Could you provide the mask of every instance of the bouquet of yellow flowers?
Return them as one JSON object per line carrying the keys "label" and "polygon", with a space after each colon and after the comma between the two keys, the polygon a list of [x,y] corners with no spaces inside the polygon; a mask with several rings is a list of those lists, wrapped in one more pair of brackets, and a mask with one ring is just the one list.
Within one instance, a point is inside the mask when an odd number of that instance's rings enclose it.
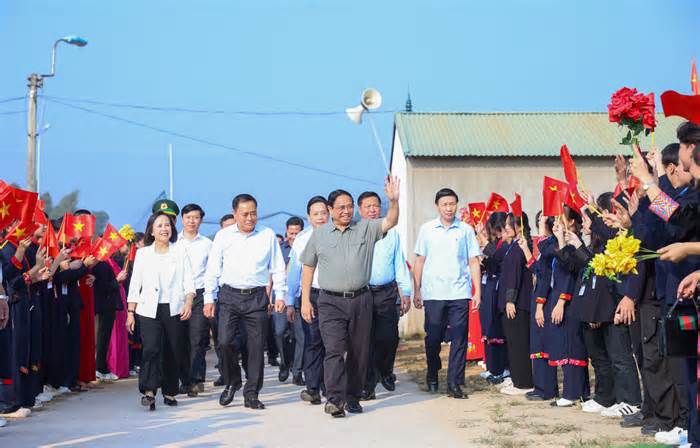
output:
{"label": "bouquet of yellow flowers", "polygon": [[658,258],[659,254],[657,252],[641,248],[641,241],[628,234],[628,230],[621,230],[616,237],[608,240],[604,252],[595,255],[589,264],[584,274],[586,280],[593,273],[597,276],[605,277],[614,282],[620,282],[618,275],[637,274],[637,262]]}
{"label": "bouquet of yellow flowers", "polygon": [[122,237],[123,238],[128,241],[131,242],[135,239],[135,232],[133,228],[128,224],[126,224],[120,228],[119,233]]}

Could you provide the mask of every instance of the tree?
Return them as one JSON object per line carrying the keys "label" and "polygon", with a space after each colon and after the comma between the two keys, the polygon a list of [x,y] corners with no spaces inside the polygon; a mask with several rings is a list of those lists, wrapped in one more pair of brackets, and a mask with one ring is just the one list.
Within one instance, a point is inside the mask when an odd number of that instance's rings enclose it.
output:
{"label": "tree", "polygon": [[[78,208],[79,198],[79,190],[74,190],[59,200],[59,202],[54,207],[52,195],[48,192],[43,193],[40,197],[45,203],[45,211],[51,220],[58,219],[64,216],[65,213],[72,213]],[[101,234],[109,220],[109,216],[107,212],[103,211],[92,211],[92,214],[96,217],[95,230],[96,234]]]}

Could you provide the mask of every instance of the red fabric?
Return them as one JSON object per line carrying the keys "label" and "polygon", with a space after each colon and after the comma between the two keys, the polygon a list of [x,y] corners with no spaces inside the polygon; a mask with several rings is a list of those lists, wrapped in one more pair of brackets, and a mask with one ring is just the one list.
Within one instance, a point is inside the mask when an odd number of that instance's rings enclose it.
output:
{"label": "red fabric", "polygon": [[[137,248],[135,243],[131,243],[129,250],[128,259],[129,262],[133,262],[135,260]],[[408,269],[411,270],[411,265],[407,262]]]}
{"label": "red fabric", "polygon": [[479,224],[483,222],[485,218],[486,212],[486,203],[482,202],[476,203],[469,203],[468,205],[470,214],[473,222]]}
{"label": "red fabric", "polygon": [[563,206],[568,193],[568,185],[564,182],[546,176],[544,177],[543,192],[543,216],[558,216],[563,215],[564,211]]}
{"label": "red fabric", "polygon": [[510,204],[510,207],[514,216],[517,217],[522,217],[523,212],[522,211],[522,201],[521,196],[517,193],[515,193],[515,197],[514,201]]}
{"label": "red fabric", "polygon": [[[469,319],[467,347],[466,357],[467,361],[480,360],[485,356],[484,344],[482,340],[482,331],[478,313],[472,313],[470,308],[468,312],[472,314]],[[474,287],[472,284],[472,295],[474,292]]]}
{"label": "red fabric", "polygon": [[691,91],[692,91],[694,95],[700,95],[700,88],[698,85],[697,71],[695,59],[693,57],[691,68]]}
{"label": "red fabric", "polygon": [[45,202],[42,200],[37,200],[33,215],[33,221],[41,225],[49,226],[49,220],[44,212],[45,206]]}
{"label": "red fabric", "polygon": [[79,281],[80,294],[83,302],[83,307],[80,313],[80,358],[79,381],[88,383],[96,380],[96,352],[95,333],[94,304],[93,289],[85,284],[86,276]]}
{"label": "red fabric", "polygon": [[563,144],[560,150],[560,155],[566,181],[571,185],[578,185],[578,178],[577,169],[574,161],[569,151],[567,145]]}
{"label": "red fabric", "polygon": [[509,209],[507,200],[502,196],[496,193],[492,192],[487,205],[486,209],[489,214],[491,213],[500,212],[508,213]]}
{"label": "red fabric", "polygon": [[44,238],[42,242],[42,246],[46,248],[48,253],[50,257],[55,258],[59,252],[59,248],[57,238],[54,230],[52,226],[48,225]]}
{"label": "red fabric", "polygon": [[700,95],[683,95],[670,90],[665,92],[661,96],[661,101],[665,116],[679,116],[700,125]]}
{"label": "red fabric", "polygon": [[77,216],[67,213],[64,216],[64,224],[62,227],[66,235],[69,239],[78,238],[83,238],[89,240],[93,237],[95,229],[95,216],[91,215],[83,215]]}

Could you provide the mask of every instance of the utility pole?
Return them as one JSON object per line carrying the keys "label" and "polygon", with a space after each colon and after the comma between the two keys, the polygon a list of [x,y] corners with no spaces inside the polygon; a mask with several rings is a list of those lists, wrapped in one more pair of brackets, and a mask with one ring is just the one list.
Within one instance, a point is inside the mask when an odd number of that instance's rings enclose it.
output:
{"label": "utility pole", "polygon": [[27,151],[27,187],[29,191],[37,192],[36,162],[37,134],[36,126],[37,106],[37,99],[38,89],[43,86],[43,76],[36,74],[31,74],[28,78],[29,83],[28,102],[28,111],[27,134],[28,138]]}
{"label": "utility pole", "polygon": [[34,73],[28,76],[29,85],[28,102],[28,118],[27,122],[28,126],[27,163],[27,189],[33,192],[37,191],[36,157],[37,141],[36,119],[37,111],[37,100],[38,90],[43,87],[44,78],[55,77],[56,55],[56,51],[57,47],[61,42],[80,47],[87,45],[87,41],[81,37],[75,36],[66,36],[55,41],[52,48],[51,59],[51,72],[48,74],[38,74]]}

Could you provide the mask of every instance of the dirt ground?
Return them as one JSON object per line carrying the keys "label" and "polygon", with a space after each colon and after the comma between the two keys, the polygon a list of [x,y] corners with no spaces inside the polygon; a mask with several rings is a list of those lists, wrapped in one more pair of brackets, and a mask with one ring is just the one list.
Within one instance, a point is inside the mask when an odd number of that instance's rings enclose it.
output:
{"label": "dirt ground", "polygon": [[[478,376],[484,370],[475,363],[469,362],[467,368],[466,390],[469,394],[469,400],[450,400],[445,403],[449,406],[446,414],[464,434],[464,446],[476,446],[510,448],[521,447],[569,447],[573,448],[618,446],[633,447],[655,447],[665,446],[655,444],[653,437],[642,437],[638,428],[625,429],[619,426],[619,420],[582,412],[579,406],[568,408],[554,408],[547,402],[531,402],[522,397],[516,397],[500,394],[497,388]],[[422,339],[402,341],[397,355],[396,370],[405,372],[425,391],[425,357]],[[446,381],[446,367],[440,371],[440,386],[443,393]],[[443,367],[447,366],[448,345],[444,343],[442,353]]]}

